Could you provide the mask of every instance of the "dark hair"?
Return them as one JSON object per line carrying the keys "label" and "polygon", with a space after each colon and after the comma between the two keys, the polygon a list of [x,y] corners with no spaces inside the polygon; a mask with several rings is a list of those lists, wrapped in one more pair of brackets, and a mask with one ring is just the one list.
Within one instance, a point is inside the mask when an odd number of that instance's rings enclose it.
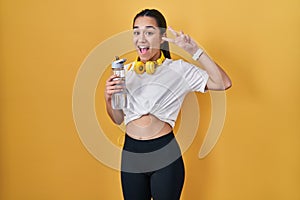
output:
{"label": "dark hair", "polygon": [[[158,10],[154,9],[145,9],[140,12],[134,17],[133,24],[134,26],[135,20],[139,17],[146,16],[151,17],[155,19],[160,30],[161,35],[165,33],[167,28],[167,24],[165,19],[163,15]],[[160,48],[166,58],[171,58],[169,48],[169,43],[166,41],[165,41],[161,44]]]}

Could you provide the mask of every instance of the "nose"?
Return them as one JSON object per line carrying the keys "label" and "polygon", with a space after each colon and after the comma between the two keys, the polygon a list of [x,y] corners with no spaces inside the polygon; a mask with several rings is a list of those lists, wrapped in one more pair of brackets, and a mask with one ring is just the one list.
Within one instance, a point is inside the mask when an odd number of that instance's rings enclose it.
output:
{"label": "nose", "polygon": [[146,34],[143,33],[139,34],[138,40],[141,42],[147,41],[146,40],[145,35]]}

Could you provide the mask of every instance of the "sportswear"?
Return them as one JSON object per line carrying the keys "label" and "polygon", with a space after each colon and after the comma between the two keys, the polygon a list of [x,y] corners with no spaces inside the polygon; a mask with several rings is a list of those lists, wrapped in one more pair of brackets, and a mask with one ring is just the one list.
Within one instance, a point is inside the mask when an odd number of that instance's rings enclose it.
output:
{"label": "sportswear", "polygon": [[207,82],[209,77],[206,71],[181,59],[178,60],[166,59],[161,65],[156,68],[155,73],[150,75],[146,73],[138,74],[133,70],[134,62],[125,66],[126,72],[125,78],[128,102],[128,108],[123,109],[125,116],[124,123],[127,124],[131,121],[139,118],[144,115],[150,114],[167,123],[174,127],[179,112],[184,98],[189,92],[196,91],[204,93]]}

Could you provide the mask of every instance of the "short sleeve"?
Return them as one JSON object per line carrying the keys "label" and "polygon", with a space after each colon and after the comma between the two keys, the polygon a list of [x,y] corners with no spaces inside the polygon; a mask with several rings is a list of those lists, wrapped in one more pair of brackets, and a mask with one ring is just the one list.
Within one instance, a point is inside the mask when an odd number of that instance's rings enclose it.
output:
{"label": "short sleeve", "polygon": [[185,80],[188,84],[191,90],[192,91],[196,91],[204,93],[205,91],[206,85],[209,78],[209,76],[206,71],[196,66],[191,64],[184,61],[181,61],[183,72],[183,76]]}

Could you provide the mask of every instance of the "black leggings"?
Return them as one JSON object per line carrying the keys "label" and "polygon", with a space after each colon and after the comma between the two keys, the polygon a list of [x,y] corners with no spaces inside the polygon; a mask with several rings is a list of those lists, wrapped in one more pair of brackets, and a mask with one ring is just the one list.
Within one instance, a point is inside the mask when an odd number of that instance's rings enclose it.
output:
{"label": "black leggings", "polygon": [[155,200],[179,200],[184,182],[184,165],[179,146],[174,136],[173,132],[156,139],[146,140],[137,140],[132,138],[127,135],[125,137],[125,141],[122,156],[122,167],[121,176],[123,195],[125,200],[150,200],[151,196]]}

